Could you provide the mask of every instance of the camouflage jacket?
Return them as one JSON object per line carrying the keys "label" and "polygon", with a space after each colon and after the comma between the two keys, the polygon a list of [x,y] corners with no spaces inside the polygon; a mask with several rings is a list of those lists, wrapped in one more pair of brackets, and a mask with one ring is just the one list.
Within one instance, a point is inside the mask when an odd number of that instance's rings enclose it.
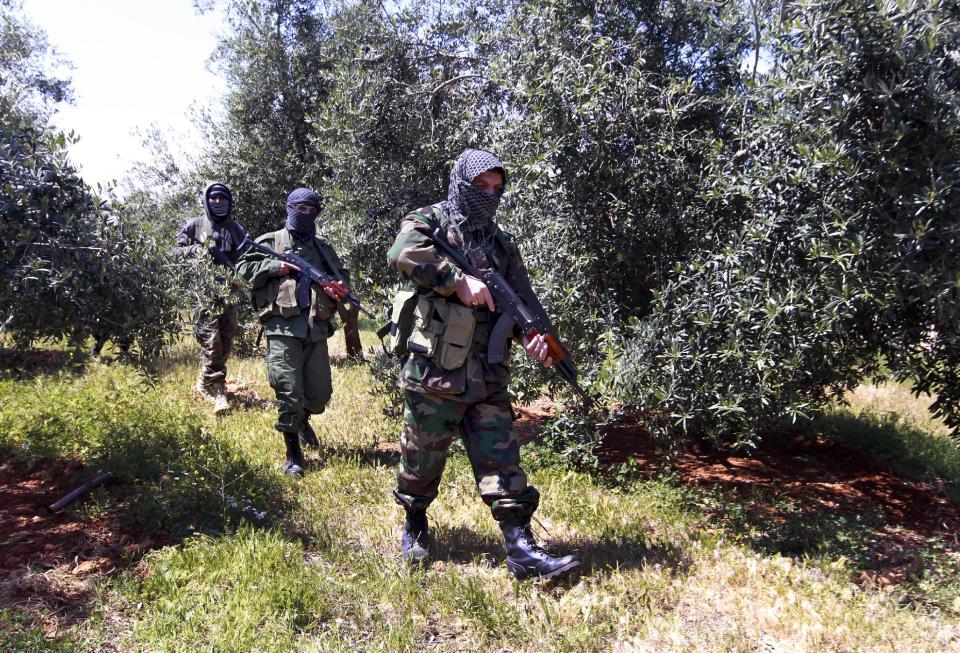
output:
{"label": "camouflage jacket", "polygon": [[[471,348],[463,364],[455,369],[444,369],[429,357],[418,353],[410,353],[403,359],[399,387],[414,392],[443,395],[448,399],[465,402],[483,401],[489,394],[488,384],[497,384],[504,387],[510,382],[510,361],[508,355],[503,364],[487,364],[484,355],[491,328],[500,313],[491,314],[486,307],[478,308],[470,307],[477,321]],[[403,219],[399,233],[387,254],[390,268],[400,273],[420,297],[427,299],[441,298],[449,304],[462,305],[454,291],[464,275],[454,263],[439,254],[432,240],[433,229],[440,228],[448,237],[448,242],[455,246],[460,246],[452,230],[448,230],[447,217],[436,204],[413,211]],[[525,270],[518,248],[511,235],[499,229],[486,248],[487,257],[525,302],[538,307],[539,303],[532,290],[517,272]]]}

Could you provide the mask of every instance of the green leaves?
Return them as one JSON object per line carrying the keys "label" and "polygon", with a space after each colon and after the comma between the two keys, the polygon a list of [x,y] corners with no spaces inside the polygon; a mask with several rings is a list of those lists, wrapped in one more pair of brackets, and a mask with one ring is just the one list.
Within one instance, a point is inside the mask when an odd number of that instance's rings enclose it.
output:
{"label": "green leaves", "polygon": [[[881,356],[899,379],[912,379],[921,390],[939,392],[937,407],[954,427],[960,426],[956,353],[946,343],[956,342],[960,318],[957,302],[940,300],[948,284],[955,298],[958,238],[956,162],[960,156],[957,65],[944,66],[943,53],[930,48],[924,34],[935,13],[942,47],[956,50],[958,39],[957,12],[937,2],[919,3],[908,15],[867,2],[844,5],[816,2],[789,6],[789,22],[782,33],[767,25],[778,73],[738,100],[751,107],[744,140],[753,143],[750,165],[705,183],[742,195],[750,209],[742,223],[694,254],[688,265],[677,266],[653,305],[649,320],[624,340],[615,394],[625,400],[698,417],[692,424],[728,444],[747,444],[762,429],[816,407],[878,370]],[[677,360],[676,334],[684,337],[683,360]],[[691,296],[707,306],[691,309]]]}
{"label": "green leaves", "polygon": [[[230,33],[216,57],[230,88],[225,121],[207,123],[214,149],[181,178],[181,191],[207,173],[236,182],[241,221],[252,231],[278,227],[280,201],[293,184],[326,182],[328,232],[362,284],[387,294],[395,280],[382,259],[404,213],[444,197],[450,163],[465,146],[490,147],[507,163],[511,180],[497,219],[516,236],[539,293],[574,355],[584,379],[617,400],[668,415],[650,426],[667,440],[695,429],[728,444],[748,445],[767,427],[808,413],[882,368],[940,397],[935,407],[960,427],[960,312],[957,308],[960,252],[960,139],[960,25],[956,3],[934,0],[899,3],[812,1],[746,4],[704,0],[506,3],[487,0],[414,3],[389,13],[382,5],[346,1],[326,8],[313,1],[229,0]],[[520,361],[515,389],[521,396],[540,393],[549,377]],[[177,171],[176,161],[160,158],[158,172]],[[752,71],[757,47],[767,69]],[[184,193],[173,195],[169,206],[182,209]],[[575,438],[593,437],[581,427]]]}

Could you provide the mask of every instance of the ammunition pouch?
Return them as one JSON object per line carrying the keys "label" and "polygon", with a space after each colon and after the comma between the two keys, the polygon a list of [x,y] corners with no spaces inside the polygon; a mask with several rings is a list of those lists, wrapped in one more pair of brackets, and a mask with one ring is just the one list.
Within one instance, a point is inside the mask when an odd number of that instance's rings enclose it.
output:
{"label": "ammunition pouch", "polygon": [[436,297],[431,298],[419,296],[414,311],[414,325],[406,344],[407,351],[426,356],[442,369],[449,371],[456,370],[465,364],[473,343],[477,320],[474,312],[471,308]]}
{"label": "ammunition pouch", "polygon": [[330,321],[336,310],[336,302],[327,296],[320,287],[315,284],[311,284],[310,293],[311,300],[308,316],[308,327],[309,339],[313,342],[329,338],[334,332],[333,325]]}
{"label": "ammunition pouch", "polygon": [[310,291],[310,306],[309,315],[312,322],[328,321],[332,318],[336,311],[337,304],[316,284],[311,284]]}
{"label": "ammunition pouch", "polygon": [[411,337],[415,320],[415,310],[418,303],[417,294],[411,290],[400,290],[395,295],[391,309],[390,322],[382,329],[378,333],[381,339],[389,334],[390,340],[386,350],[399,358],[407,354],[407,341]]}
{"label": "ammunition pouch", "polygon": [[259,322],[265,322],[273,316],[288,318],[298,315],[301,311],[297,301],[297,280],[291,276],[273,278],[263,286],[252,289],[251,298],[254,307],[257,311]]}

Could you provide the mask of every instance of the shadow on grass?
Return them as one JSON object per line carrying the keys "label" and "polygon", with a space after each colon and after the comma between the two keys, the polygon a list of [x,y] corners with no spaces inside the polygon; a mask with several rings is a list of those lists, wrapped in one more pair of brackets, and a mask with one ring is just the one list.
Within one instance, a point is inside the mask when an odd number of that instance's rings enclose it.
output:
{"label": "shadow on grass", "polygon": [[5,609],[0,612],[0,651],[7,653],[72,653],[76,650],[70,642],[62,639],[48,637],[43,629],[30,623],[29,619],[23,615]]}
{"label": "shadow on grass", "polygon": [[[691,559],[683,550],[681,546],[671,542],[658,540],[649,541],[641,537],[633,538],[600,539],[580,540],[578,553],[581,557],[584,573],[594,573],[598,571],[621,570],[632,570],[658,565],[675,573],[685,573],[691,565]],[[558,551],[563,552],[569,550],[562,545],[558,545]]]}
{"label": "shadow on grass", "polygon": [[952,492],[954,502],[960,504],[960,440],[930,432],[903,420],[893,413],[866,413],[854,414],[844,411],[825,413],[806,426],[808,430],[819,433],[830,439],[882,458],[899,475],[913,480],[932,481],[939,479],[946,481]]}
{"label": "shadow on grass", "polygon": [[102,464],[102,468],[118,470],[121,478],[129,482],[136,498],[131,515],[140,523],[161,525],[177,537],[199,532],[213,534],[230,530],[245,522],[265,527],[275,523],[290,510],[290,502],[282,479],[270,467],[250,464],[234,446],[207,438],[198,428],[190,439],[157,437],[146,439],[138,438],[110,452]]}
{"label": "shadow on grass", "polygon": [[186,412],[164,410],[145,402],[163,400],[150,397],[150,390],[141,390],[144,404],[136,395],[108,406],[100,386],[78,389],[62,386],[50,389],[50,402],[35,402],[21,406],[26,412],[10,423],[14,431],[0,437],[0,456],[15,458],[23,469],[58,465],[60,460],[84,466],[84,478],[75,479],[78,484],[100,473],[111,473],[111,494],[124,508],[125,518],[143,528],[168,532],[174,539],[197,532],[220,533],[241,524],[272,525],[291,508],[283,480],[270,466],[250,463],[237,446],[208,434],[196,417]]}
{"label": "shadow on grass", "polygon": [[151,363],[151,371],[158,375],[162,375],[173,370],[182,365],[188,364],[195,365],[199,364],[200,358],[200,351],[198,346],[194,343],[181,342],[172,347]]}
{"label": "shadow on grass", "polygon": [[[68,457],[40,458],[22,447],[0,446],[0,605],[13,609],[29,623],[28,629],[39,626],[61,632],[89,619],[98,596],[90,579],[127,570],[150,550],[174,544],[195,533],[223,534],[247,523],[263,527],[272,525],[290,510],[287,494],[276,474],[250,464],[229,448],[196,441],[184,443],[165,436],[132,439],[129,432],[112,432],[114,445],[97,449],[83,462],[71,453]],[[116,479],[55,514],[46,507],[103,470],[109,471]],[[186,452],[183,444],[196,448]]]}
{"label": "shadow on grass", "polygon": [[22,349],[0,348],[0,379],[9,378],[20,380],[30,380],[42,375],[52,374],[61,371],[71,372],[77,375],[82,374],[89,359],[86,355],[66,350],[48,349]]}
{"label": "shadow on grass", "polygon": [[[599,571],[639,569],[651,565],[658,565],[678,573],[684,573],[692,562],[679,545],[664,541],[648,541],[641,537],[636,538],[557,540],[538,536],[538,540],[549,553],[556,556],[577,555],[582,562],[581,573],[590,575]],[[432,529],[432,557],[436,560],[461,564],[467,564],[484,557],[497,565],[502,564],[505,558],[504,542],[500,536],[487,536],[479,534],[475,529],[461,526],[453,527],[438,525]]]}
{"label": "shadow on grass", "polygon": [[960,506],[957,502],[956,480],[960,477],[960,449],[949,437],[926,431],[889,414],[853,414],[837,411],[801,426],[770,431],[750,453],[722,450],[709,446],[692,446],[668,458],[657,451],[640,422],[622,425],[616,432],[606,434],[599,451],[603,460],[620,464],[606,467],[605,481],[615,486],[668,473],[671,485],[685,494],[684,503],[699,506],[711,522],[742,542],[763,553],[852,563],[858,571],[898,568],[938,542],[956,551],[955,533],[960,532]]}
{"label": "shadow on grass", "polygon": [[431,530],[432,545],[431,549],[432,559],[460,564],[469,564],[478,558],[486,558],[491,560],[502,561],[504,557],[504,546],[501,538],[481,535],[475,529],[462,526],[448,526],[441,524],[435,524]]}
{"label": "shadow on grass", "polygon": [[334,356],[330,358],[330,366],[339,369],[356,367],[366,365],[367,361],[361,358],[348,356]]}
{"label": "shadow on grass", "polygon": [[318,452],[321,459],[317,466],[323,466],[323,461],[333,458],[357,461],[359,465],[373,467],[396,467],[400,462],[400,452],[390,448],[375,448],[367,449],[355,448],[345,449],[341,448],[325,447]]}
{"label": "shadow on grass", "polygon": [[897,559],[910,553],[914,547],[925,540],[921,537],[909,537],[904,533],[887,528],[887,519],[880,508],[866,509],[860,513],[842,511],[815,501],[800,499],[755,488],[730,490],[716,486],[707,492],[700,502],[715,522],[739,541],[764,554],[801,558],[848,559],[857,569],[869,569],[882,564],[884,560]]}

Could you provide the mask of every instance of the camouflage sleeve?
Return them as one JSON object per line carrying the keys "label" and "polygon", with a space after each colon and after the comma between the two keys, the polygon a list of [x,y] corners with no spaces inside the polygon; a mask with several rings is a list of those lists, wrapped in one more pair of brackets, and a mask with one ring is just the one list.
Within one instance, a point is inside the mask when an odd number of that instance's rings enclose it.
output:
{"label": "camouflage sleeve", "polygon": [[419,211],[406,216],[402,222],[400,231],[387,254],[388,262],[391,269],[397,271],[407,280],[411,280],[419,286],[431,289],[444,296],[452,294],[463,278],[462,272],[450,261],[439,255],[432,241],[431,225]]}
{"label": "camouflage sleeve", "polygon": [[[273,276],[279,276],[279,272],[281,261],[261,252],[255,250],[249,246],[242,254],[237,263],[237,272],[251,287],[256,288],[263,287]],[[258,237],[255,242],[262,243],[266,242],[270,246],[274,246],[270,233]]]}
{"label": "camouflage sleeve", "polygon": [[182,259],[196,256],[203,249],[202,245],[196,243],[195,239],[196,227],[196,217],[187,221],[177,236],[177,245],[172,251],[174,256]]}

